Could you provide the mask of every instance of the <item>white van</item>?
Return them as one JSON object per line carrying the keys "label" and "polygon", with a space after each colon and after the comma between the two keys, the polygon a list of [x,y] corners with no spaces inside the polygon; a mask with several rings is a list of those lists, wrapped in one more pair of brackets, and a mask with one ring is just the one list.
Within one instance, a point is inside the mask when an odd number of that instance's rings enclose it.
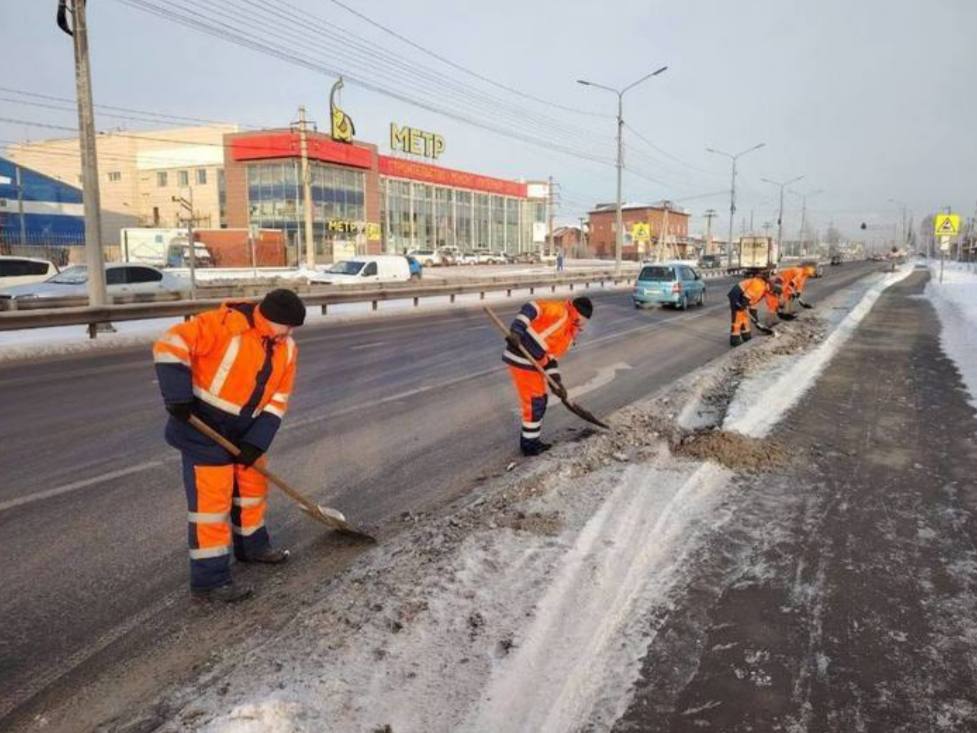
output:
{"label": "white van", "polygon": [[393,282],[406,282],[411,279],[410,264],[404,255],[364,255],[337,262],[324,271],[316,271],[308,275],[309,283],[345,285]]}
{"label": "white van", "polygon": [[42,282],[59,273],[58,268],[49,260],[37,258],[13,256],[0,256],[0,288]]}

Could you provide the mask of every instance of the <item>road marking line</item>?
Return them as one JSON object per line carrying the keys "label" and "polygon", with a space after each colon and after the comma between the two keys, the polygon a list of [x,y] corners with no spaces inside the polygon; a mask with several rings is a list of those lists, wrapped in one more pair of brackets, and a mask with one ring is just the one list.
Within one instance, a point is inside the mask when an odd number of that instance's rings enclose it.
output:
{"label": "road marking line", "polygon": [[619,362],[605,367],[599,368],[595,376],[586,382],[570,390],[567,396],[576,399],[583,395],[606,386],[613,382],[618,372],[633,369],[631,365],[624,362]]}
{"label": "road marking line", "polygon": [[354,351],[368,349],[383,345],[387,342],[379,341],[377,342],[373,342],[362,344],[354,345],[349,347],[349,350]]}
{"label": "road marking line", "polygon": [[82,480],[74,482],[58,487],[9,500],[0,503],[0,512],[38,501],[73,492],[92,485],[141,472],[153,468],[162,466],[165,462],[161,460],[156,460],[135,465]]}

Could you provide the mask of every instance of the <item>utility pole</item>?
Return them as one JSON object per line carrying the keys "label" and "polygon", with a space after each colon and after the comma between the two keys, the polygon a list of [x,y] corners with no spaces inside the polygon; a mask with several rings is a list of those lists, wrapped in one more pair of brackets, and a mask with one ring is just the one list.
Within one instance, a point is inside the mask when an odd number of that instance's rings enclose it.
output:
{"label": "utility pole", "polygon": [[101,229],[99,180],[97,162],[96,141],[87,28],[86,7],[87,0],[75,0],[70,5],[71,25],[67,22],[68,12],[66,0],[59,0],[57,19],[59,27],[73,38],[75,65],[76,89],[78,109],[80,154],[81,158],[86,250],[87,284],[90,306],[103,306],[106,302],[105,273]]}
{"label": "utility pole", "polygon": [[313,211],[311,197],[311,175],[308,157],[308,147],[306,110],[304,106],[299,107],[299,120],[301,167],[301,173],[303,185],[304,241],[306,259],[306,268],[313,271],[316,263],[313,224]]}
{"label": "utility pole", "polygon": [[588,255],[586,236],[584,226],[585,219],[583,217],[579,217],[578,219],[580,223],[580,248],[578,251],[578,257],[584,258]]}
{"label": "utility pole", "polygon": [[784,253],[783,238],[783,223],[784,193],[785,187],[793,183],[795,183],[803,179],[805,175],[802,175],[789,180],[781,182],[765,178],[760,179],[763,181],[779,187],[779,201],[778,218],[777,222],[778,226],[778,247],[782,254]]}
{"label": "utility pole", "polygon": [[21,247],[26,247],[26,227],[24,205],[24,194],[21,170],[20,165],[15,165],[15,174],[18,199],[18,207],[20,230],[20,243]]}
{"label": "utility pole", "polygon": [[196,300],[196,285],[195,272],[196,268],[195,249],[195,245],[193,231],[194,207],[193,202],[193,191],[192,187],[188,187],[188,199],[178,196],[173,196],[172,200],[180,205],[187,213],[187,233],[189,252],[188,258],[190,274],[190,300]]}
{"label": "utility pole", "polygon": [[731,169],[730,211],[728,235],[729,236],[727,256],[727,267],[732,269],[733,237],[734,218],[736,210],[735,202],[736,168],[737,159],[746,154],[764,147],[765,143],[762,142],[754,146],[738,153],[734,155],[720,150],[706,147],[706,150],[712,153],[722,155],[731,159],[732,164]]}
{"label": "utility pole", "polygon": [[548,196],[547,203],[548,233],[547,237],[548,241],[548,249],[547,254],[551,257],[554,253],[555,246],[554,237],[554,185],[552,175],[548,179]]}
{"label": "utility pole", "polygon": [[717,216],[717,212],[713,209],[708,209],[704,215],[707,221],[707,226],[705,252],[707,254],[712,254],[711,250],[712,248],[712,220]]}
{"label": "utility pole", "polygon": [[628,91],[644,81],[660,74],[667,70],[668,66],[664,66],[646,75],[625,87],[619,90],[611,87],[580,79],[576,80],[579,84],[596,87],[615,93],[618,97],[617,120],[617,149],[616,176],[617,180],[616,193],[616,231],[615,254],[615,268],[619,271],[622,265],[622,254],[624,239],[622,205],[623,142],[623,95]]}

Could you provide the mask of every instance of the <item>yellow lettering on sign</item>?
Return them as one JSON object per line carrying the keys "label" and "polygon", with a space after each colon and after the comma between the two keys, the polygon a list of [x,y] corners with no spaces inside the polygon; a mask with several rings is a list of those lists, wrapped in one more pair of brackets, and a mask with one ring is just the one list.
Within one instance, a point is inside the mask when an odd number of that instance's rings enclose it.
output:
{"label": "yellow lettering on sign", "polygon": [[422,156],[424,155],[423,138],[421,131],[411,128],[409,129],[409,140],[410,140],[408,152],[412,154]]}
{"label": "yellow lettering on sign", "polygon": [[410,128],[405,127],[401,128],[395,123],[391,123],[390,128],[390,141],[391,149],[395,150],[399,150],[403,152],[409,152],[409,138]]}
{"label": "yellow lettering on sign", "polygon": [[445,142],[443,137],[438,134],[434,134],[433,139],[433,147],[432,158],[437,158],[444,152],[445,148]]}

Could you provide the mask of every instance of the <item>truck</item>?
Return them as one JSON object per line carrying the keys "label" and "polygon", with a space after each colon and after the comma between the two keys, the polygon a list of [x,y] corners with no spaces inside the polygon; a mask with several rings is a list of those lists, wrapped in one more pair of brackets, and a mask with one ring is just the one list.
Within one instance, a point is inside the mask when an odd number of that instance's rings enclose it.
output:
{"label": "truck", "polygon": [[[186,229],[150,228],[122,228],[120,237],[122,261],[129,263],[140,263],[160,267],[188,267],[190,255]],[[209,251],[204,244],[196,242],[194,253],[197,267],[212,267],[212,259]]]}
{"label": "truck", "polygon": [[779,248],[773,237],[761,236],[750,236],[739,238],[740,259],[739,266],[744,269],[754,270],[765,269],[776,267],[779,261]]}

